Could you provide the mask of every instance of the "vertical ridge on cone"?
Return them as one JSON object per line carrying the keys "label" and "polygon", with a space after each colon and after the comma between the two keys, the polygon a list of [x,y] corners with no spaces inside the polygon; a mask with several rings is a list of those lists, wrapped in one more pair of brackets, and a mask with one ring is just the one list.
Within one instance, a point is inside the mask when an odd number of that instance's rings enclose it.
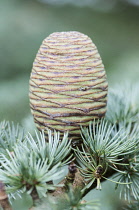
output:
{"label": "vertical ridge on cone", "polygon": [[48,36],[43,42],[37,54],[34,62],[30,79],[30,105],[32,114],[33,114],[35,123],[40,130],[46,128],[54,129],[63,132],[68,131],[72,135],[74,139],[79,139],[80,131],[80,125],[87,126],[92,119],[104,117],[106,111],[107,97],[107,89],[108,85],[106,80],[106,76],[103,64],[100,56],[95,45],[89,37],[79,32],[72,31],[70,32],[56,32]]}

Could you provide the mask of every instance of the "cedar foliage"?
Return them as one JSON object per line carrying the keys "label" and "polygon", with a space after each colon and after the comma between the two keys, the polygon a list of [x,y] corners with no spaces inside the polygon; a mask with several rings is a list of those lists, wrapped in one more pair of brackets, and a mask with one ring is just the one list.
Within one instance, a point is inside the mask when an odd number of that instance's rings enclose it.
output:
{"label": "cedar foliage", "polygon": [[[55,131],[54,136],[48,129],[48,142],[45,141],[44,131],[35,133],[34,137],[30,134],[24,134],[23,128],[17,125],[4,121],[0,123],[0,181],[5,184],[6,191],[11,206],[14,206],[19,199],[25,201],[29,208],[40,209],[44,207],[49,210],[52,206],[54,209],[99,209],[99,201],[93,200],[89,202],[84,201],[83,197],[93,189],[93,191],[97,189],[101,190],[101,182],[105,181],[107,182],[111,181],[115,183],[115,189],[119,189],[119,196],[123,204],[122,209],[138,209],[139,185],[139,107],[137,95],[139,90],[139,86],[135,85],[127,88],[117,87],[109,92],[107,113],[105,118],[96,123],[95,121],[90,122],[89,127],[81,127],[81,132],[82,144],[80,148],[77,146],[73,148],[66,132],[61,139],[60,134]],[[65,166],[69,165],[69,169],[65,176]]]}

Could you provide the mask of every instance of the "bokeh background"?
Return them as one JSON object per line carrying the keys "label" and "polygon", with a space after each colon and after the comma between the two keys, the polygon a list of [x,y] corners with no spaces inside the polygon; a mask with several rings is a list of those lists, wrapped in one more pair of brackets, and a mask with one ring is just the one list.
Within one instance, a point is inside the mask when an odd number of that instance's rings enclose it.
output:
{"label": "bokeh background", "polygon": [[[139,0],[0,0],[0,120],[6,120],[18,122],[29,130],[32,128],[32,120],[30,112],[28,95],[29,83],[29,79],[33,61],[43,39],[51,33],[58,31],[79,31],[89,36],[97,46],[99,52],[102,58],[107,74],[109,85],[109,87],[113,87],[116,83],[120,85],[126,82],[133,83],[139,83]],[[103,209],[119,209],[119,207],[115,206],[115,203],[119,204],[113,191],[108,190],[109,194],[104,195],[103,192],[101,199],[103,203]],[[106,203],[106,198],[111,197]],[[113,198],[109,195],[113,194]]]}

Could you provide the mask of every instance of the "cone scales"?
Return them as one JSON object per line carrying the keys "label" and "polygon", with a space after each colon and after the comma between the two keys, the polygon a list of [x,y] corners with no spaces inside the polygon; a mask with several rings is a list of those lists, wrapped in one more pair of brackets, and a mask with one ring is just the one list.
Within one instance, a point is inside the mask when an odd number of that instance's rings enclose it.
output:
{"label": "cone scales", "polygon": [[105,72],[100,55],[99,55],[96,47],[89,37],[81,33],[72,31],[74,32],[57,32],[50,35],[44,40],[37,54],[34,62],[30,80],[30,103],[31,111],[34,117],[34,120],[39,130],[48,128],[52,130],[56,130],[62,132],[68,131],[73,138],[79,140],[80,138],[80,125],[84,126],[88,126],[89,122],[95,118],[100,118],[104,117],[106,111],[107,95],[107,84]]}

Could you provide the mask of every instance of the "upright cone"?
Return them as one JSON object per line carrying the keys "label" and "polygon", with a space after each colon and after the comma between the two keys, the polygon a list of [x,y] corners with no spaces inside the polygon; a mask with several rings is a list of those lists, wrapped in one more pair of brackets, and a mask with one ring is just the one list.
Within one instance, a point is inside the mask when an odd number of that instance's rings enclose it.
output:
{"label": "upright cone", "polygon": [[79,140],[80,138],[80,125],[84,126],[88,126],[89,122],[95,118],[100,118],[104,117],[106,111],[107,97],[107,89],[108,85],[106,79],[104,67],[100,56],[95,45],[89,37],[79,32],[72,31],[70,32],[57,32],[50,35],[44,40],[37,54],[34,62],[30,80],[30,103],[31,111],[34,117],[34,120],[39,130],[44,129],[47,133],[47,128],[62,132],[68,131],[70,136],[74,139]]}

